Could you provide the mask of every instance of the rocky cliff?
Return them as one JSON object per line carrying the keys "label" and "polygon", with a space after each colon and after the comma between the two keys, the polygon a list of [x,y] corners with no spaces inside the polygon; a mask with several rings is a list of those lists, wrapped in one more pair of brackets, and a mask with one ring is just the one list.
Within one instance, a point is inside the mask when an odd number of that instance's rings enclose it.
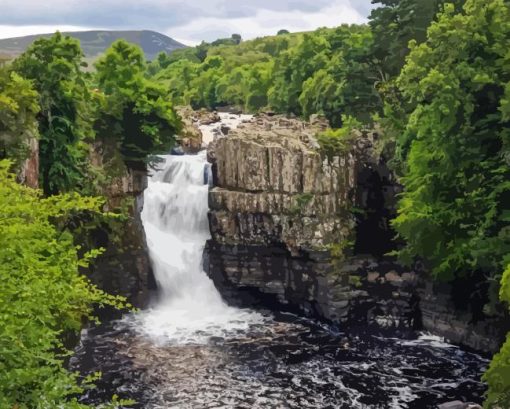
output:
{"label": "rocky cliff", "polygon": [[212,163],[214,186],[210,193],[210,224],[212,239],[207,243],[206,266],[217,285],[225,291],[230,287],[256,292],[264,298],[310,314],[334,319],[339,310],[331,308],[332,301],[328,296],[328,278],[332,274],[331,246],[346,247],[353,235],[354,219],[350,211],[353,201],[353,190],[356,184],[355,158],[349,153],[327,160],[320,155],[314,135],[325,126],[320,122],[314,125],[282,117],[259,116],[229,132],[228,137],[217,139],[209,148],[209,156]]}
{"label": "rocky cliff", "polygon": [[123,295],[136,307],[144,307],[148,299],[149,292],[155,285],[151,278],[150,264],[143,226],[140,217],[143,206],[143,192],[147,185],[147,177],[146,172],[126,169],[124,174],[115,178],[104,193],[107,199],[110,210],[122,208],[124,218],[113,225],[104,225],[97,229],[93,234],[95,246],[105,248],[104,253],[97,259],[88,275],[95,284],[110,294]]}
{"label": "rocky cliff", "polygon": [[361,132],[355,140],[351,151],[330,159],[321,156],[314,135],[326,126],[318,120],[313,124],[278,116],[261,115],[229,131],[227,136],[218,138],[207,148],[212,165],[214,185],[209,194],[211,239],[207,243],[204,262],[206,270],[228,301],[235,304],[263,305],[270,308],[291,310],[341,325],[346,325],[425,330],[445,337],[453,342],[488,352],[498,350],[503,332],[499,320],[477,315],[475,305],[455,305],[452,287],[436,285],[424,278],[427,273],[405,269],[383,255],[395,246],[389,222],[395,210],[396,196],[400,188],[385,164],[372,148],[378,132]]}
{"label": "rocky cliff", "polygon": [[[147,175],[145,171],[140,171],[127,168],[119,157],[116,147],[103,141],[97,142],[90,152],[89,157],[91,164],[98,168],[108,168],[109,179],[104,182],[101,191],[106,200],[106,211],[122,211],[124,219],[111,225],[101,225],[94,229],[87,231],[85,237],[80,238],[86,247],[101,248],[105,250],[85,273],[98,286],[111,294],[123,295],[135,306],[142,307],[147,303],[149,291],[156,286],[152,278],[145,236],[140,216],[143,205],[143,192],[147,185]],[[30,140],[28,157],[21,167],[17,177],[20,182],[32,188],[38,188],[39,168],[39,157],[38,142],[35,138]]]}
{"label": "rocky cliff", "polygon": [[108,177],[101,189],[103,195],[106,199],[106,210],[122,214],[122,219],[111,223],[101,225],[90,234],[93,246],[104,248],[104,253],[97,258],[91,269],[87,273],[91,280],[102,289],[112,294],[125,296],[135,307],[143,307],[148,300],[149,292],[155,285],[152,277],[145,235],[141,219],[141,213],[143,206],[143,192],[147,186],[147,172],[127,168],[120,157],[116,146],[103,141],[96,143],[90,155],[92,165],[104,169]]}

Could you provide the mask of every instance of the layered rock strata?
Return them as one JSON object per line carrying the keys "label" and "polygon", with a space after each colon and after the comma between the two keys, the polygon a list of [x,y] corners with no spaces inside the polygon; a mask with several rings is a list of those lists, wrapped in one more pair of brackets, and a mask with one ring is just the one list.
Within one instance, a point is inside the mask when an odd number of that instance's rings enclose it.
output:
{"label": "layered rock strata", "polygon": [[122,224],[112,231],[107,225],[95,232],[96,245],[105,249],[104,253],[97,259],[88,275],[95,284],[108,293],[125,296],[135,307],[145,307],[149,297],[149,291],[155,287],[152,276],[145,235],[140,215],[143,207],[143,192],[147,186],[147,177],[146,172],[126,169],[125,173],[115,179],[104,194],[107,198],[109,207],[113,209],[125,206],[124,212],[126,217]]}
{"label": "layered rock strata", "polygon": [[212,239],[207,243],[206,267],[218,286],[225,291],[230,286],[254,290],[264,298],[310,314],[333,319],[328,289],[328,279],[332,268],[330,246],[345,246],[353,234],[354,220],[350,211],[353,201],[353,190],[356,183],[354,156],[350,153],[327,160],[320,155],[314,135],[324,127],[324,123],[310,124],[278,116],[259,116],[229,132],[228,137],[218,139],[208,148],[213,170],[214,186],[209,195],[210,212],[209,217]]}
{"label": "layered rock strata", "polygon": [[91,163],[98,167],[107,167],[107,172],[110,177],[109,181],[102,187],[102,193],[106,200],[106,211],[117,211],[121,208],[124,218],[122,222],[117,222],[112,226],[106,225],[100,226],[90,234],[93,247],[100,247],[105,250],[95,261],[87,273],[92,282],[110,294],[121,295],[127,298],[130,303],[137,307],[144,307],[148,300],[150,290],[156,288],[152,275],[146,240],[141,218],[141,213],[143,206],[143,193],[148,183],[146,171],[126,168],[114,145],[103,142],[97,142],[90,154]]}

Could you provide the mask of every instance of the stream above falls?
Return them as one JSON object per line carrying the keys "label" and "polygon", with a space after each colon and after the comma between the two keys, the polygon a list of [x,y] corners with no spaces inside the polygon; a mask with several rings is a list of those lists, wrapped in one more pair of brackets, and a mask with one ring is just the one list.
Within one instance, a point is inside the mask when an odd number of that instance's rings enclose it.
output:
{"label": "stream above falls", "polygon": [[100,371],[103,375],[96,387],[80,396],[80,402],[98,405],[109,401],[114,394],[138,402],[131,407],[152,409],[189,408],[434,408],[440,403],[457,399],[481,403],[485,387],[479,380],[487,364],[483,357],[449,344],[437,337],[410,331],[383,330],[370,327],[341,332],[326,325],[291,314],[274,311],[235,308],[226,304],[202,268],[202,255],[209,232],[207,219],[210,172],[204,151],[197,155],[165,156],[152,176],[144,196],[143,222],[155,278],[158,285],[158,295],[147,309],[82,331],[80,344],[70,362],[71,368],[85,375]]}

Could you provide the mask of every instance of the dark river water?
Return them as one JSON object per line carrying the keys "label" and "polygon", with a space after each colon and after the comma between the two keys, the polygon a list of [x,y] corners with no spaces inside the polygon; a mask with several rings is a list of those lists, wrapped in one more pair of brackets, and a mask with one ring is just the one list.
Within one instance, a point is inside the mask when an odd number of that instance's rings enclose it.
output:
{"label": "dark river water", "polygon": [[136,329],[136,321],[129,318],[83,331],[81,343],[71,361],[71,367],[85,375],[99,370],[104,374],[96,389],[87,392],[80,398],[83,403],[96,404],[107,402],[113,395],[136,400],[135,408],[395,408],[434,408],[440,403],[457,399],[481,403],[485,387],[479,380],[487,363],[482,357],[443,342],[438,337],[409,333],[381,333],[377,330],[364,329],[353,330],[348,333],[336,333],[327,327],[293,315],[266,312],[262,322],[252,324],[246,329],[236,329],[227,333],[210,337],[207,342],[194,343],[155,342]]}

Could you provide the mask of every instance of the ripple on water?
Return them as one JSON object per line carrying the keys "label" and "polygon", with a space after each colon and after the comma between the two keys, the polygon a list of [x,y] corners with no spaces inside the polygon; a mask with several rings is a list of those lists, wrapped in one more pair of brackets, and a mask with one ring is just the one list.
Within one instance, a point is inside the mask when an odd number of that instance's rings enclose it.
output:
{"label": "ripple on water", "polygon": [[132,317],[93,329],[84,334],[81,344],[71,362],[72,367],[85,373],[101,370],[104,379],[99,382],[97,390],[89,391],[81,398],[83,402],[99,404],[115,393],[124,398],[133,398],[139,402],[135,408],[161,409],[176,408],[371,408],[434,408],[440,402],[458,399],[480,402],[485,386],[478,381],[487,361],[479,356],[449,345],[439,338],[426,335],[404,339],[359,332],[334,335],[326,328],[289,314],[280,314],[275,318],[266,313],[263,319],[244,328],[236,328],[229,332],[213,330],[204,332],[180,342],[155,342],[136,326],[136,318]]}

